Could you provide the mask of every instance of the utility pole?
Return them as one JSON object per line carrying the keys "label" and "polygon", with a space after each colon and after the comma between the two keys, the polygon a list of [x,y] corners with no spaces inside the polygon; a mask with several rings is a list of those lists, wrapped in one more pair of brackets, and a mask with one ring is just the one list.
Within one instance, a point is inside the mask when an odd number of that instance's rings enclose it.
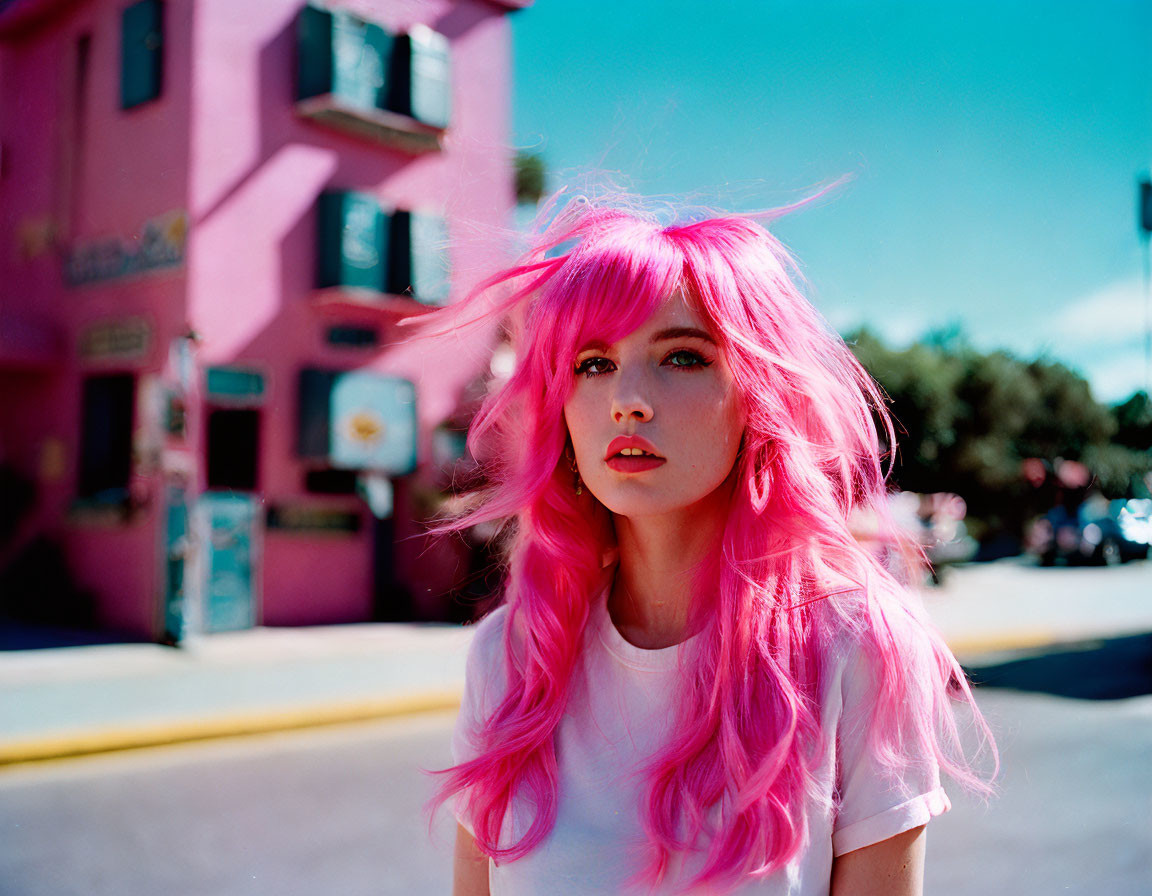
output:
{"label": "utility pole", "polygon": [[1143,282],[1145,313],[1144,365],[1144,393],[1152,397],[1152,244],[1152,188],[1152,180],[1145,176],[1139,183],[1138,213],[1143,249],[1142,257],[1143,265]]}

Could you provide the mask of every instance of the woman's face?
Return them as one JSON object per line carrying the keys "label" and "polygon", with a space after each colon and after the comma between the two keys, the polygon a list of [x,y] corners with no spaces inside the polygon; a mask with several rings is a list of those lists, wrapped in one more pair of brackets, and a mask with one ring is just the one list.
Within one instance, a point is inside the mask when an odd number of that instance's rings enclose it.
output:
{"label": "woman's face", "polygon": [[663,514],[688,508],[715,493],[733,468],[746,422],[729,368],[695,308],[679,290],[640,327],[613,345],[593,341],[579,348],[573,364],[575,384],[563,409],[581,477],[591,493],[613,513],[629,517]]}

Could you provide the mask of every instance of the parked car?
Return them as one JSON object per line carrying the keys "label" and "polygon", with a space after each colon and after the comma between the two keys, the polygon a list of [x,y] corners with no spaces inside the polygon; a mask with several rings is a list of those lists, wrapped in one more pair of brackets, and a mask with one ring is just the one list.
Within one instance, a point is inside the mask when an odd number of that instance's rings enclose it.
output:
{"label": "parked car", "polygon": [[1033,525],[1029,539],[1030,548],[1038,557],[1042,565],[1050,566],[1062,561],[1071,565],[1088,563],[1114,565],[1131,560],[1148,558],[1152,542],[1152,499],[1118,499],[1109,501],[1095,496],[1085,501],[1073,512],[1062,506],[1055,507]]}

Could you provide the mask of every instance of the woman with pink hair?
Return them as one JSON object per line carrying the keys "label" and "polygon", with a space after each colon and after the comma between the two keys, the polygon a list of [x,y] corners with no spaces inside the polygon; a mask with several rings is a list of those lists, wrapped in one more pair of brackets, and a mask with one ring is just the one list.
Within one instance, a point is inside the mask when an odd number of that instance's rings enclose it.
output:
{"label": "woman with pink hair", "polygon": [[[580,199],[567,202],[527,256],[444,314],[452,321],[507,318],[517,361],[509,379],[485,401],[468,437],[473,456],[485,459],[487,485],[445,530],[505,520],[507,569],[502,604],[477,625],[467,664],[466,689],[438,801],[452,799],[457,817],[456,894],[602,893],[917,894],[922,888],[925,824],[950,807],[938,773],[985,790],[965,760],[950,701],[968,703],[979,732],[988,738],[964,675],[906,585],[919,557],[888,518],[881,445],[893,445],[893,430],[877,386],[795,286],[788,252],[760,224],[739,215],[665,224],[624,208]],[[883,550],[861,547],[850,528],[860,514],[868,514]]]}

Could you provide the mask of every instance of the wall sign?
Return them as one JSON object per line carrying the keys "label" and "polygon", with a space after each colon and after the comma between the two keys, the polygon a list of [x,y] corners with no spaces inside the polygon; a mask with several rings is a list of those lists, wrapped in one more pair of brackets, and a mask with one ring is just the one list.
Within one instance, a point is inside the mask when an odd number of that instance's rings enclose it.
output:
{"label": "wall sign", "polygon": [[186,211],[178,210],[145,222],[140,234],[132,237],[114,237],[76,245],[69,252],[65,260],[64,273],[66,282],[72,286],[119,280],[149,271],[176,268],[183,264],[187,237],[188,223]]}
{"label": "wall sign", "polygon": [[404,475],[413,471],[416,465],[417,423],[415,387],[410,381],[369,371],[331,371],[307,369],[301,371],[298,449],[301,456],[318,460],[338,469],[373,470],[390,475]]}
{"label": "wall sign", "polygon": [[131,316],[123,318],[98,322],[87,327],[82,333],[80,339],[80,356],[87,361],[109,361],[140,360],[146,356],[151,345],[152,328],[143,317]]}
{"label": "wall sign", "polygon": [[361,527],[361,516],[355,512],[329,507],[300,504],[283,504],[270,506],[267,516],[267,527],[273,530],[299,532],[322,532],[351,533],[358,532]]}

